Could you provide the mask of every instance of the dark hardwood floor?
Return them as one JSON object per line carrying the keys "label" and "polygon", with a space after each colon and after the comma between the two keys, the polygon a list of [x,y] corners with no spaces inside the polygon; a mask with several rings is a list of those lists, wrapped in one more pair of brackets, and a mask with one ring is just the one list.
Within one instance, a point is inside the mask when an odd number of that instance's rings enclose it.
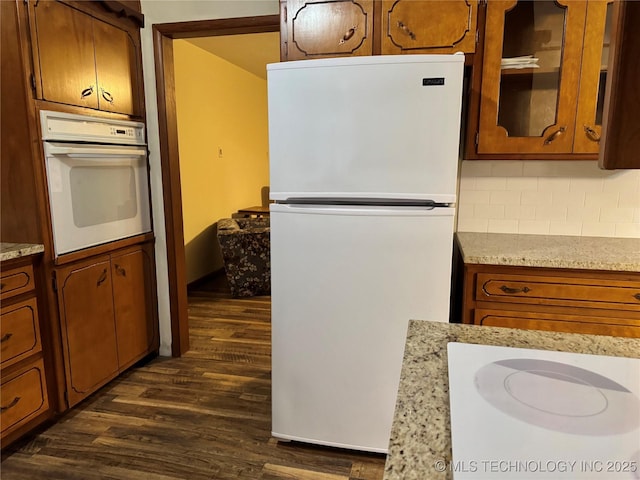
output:
{"label": "dark hardwood floor", "polygon": [[278,441],[270,437],[270,297],[232,299],[223,275],[189,289],[189,308],[191,350],[181,358],[156,358],[127,372],[60,418],[57,423],[9,447],[2,455],[1,474],[3,480],[25,479],[115,479],[174,480],[227,479],[376,480],[382,478],[385,456]]}

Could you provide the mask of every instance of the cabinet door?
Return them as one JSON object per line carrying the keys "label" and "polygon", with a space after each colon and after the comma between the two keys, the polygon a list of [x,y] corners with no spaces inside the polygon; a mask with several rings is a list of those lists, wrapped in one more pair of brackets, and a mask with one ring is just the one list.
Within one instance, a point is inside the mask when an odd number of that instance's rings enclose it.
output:
{"label": "cabinet door", "polygon": [[58,270],[58,298],[62,327],[69,406],[74,405],[115,376],[118,372],[118,357],[114,319],[111,268],[108,256],[99,259],[72,265]]}
{"label": "cabinet door", "polygon": [[372,55],[373,0],[351,0],[317,1],[293,0],[286,3],[286,12],[283,18],[283,31],[287,31],[286,38],[287,46],[285,54],[287,60],[345,56]]}
{"label": "cabinet door", "polygon": [[603,118],[605,90],[607,77],[607,67],[611,37],[613,13],[613,0],[590,0],[588,4],[584,37],[584,46],[581,67],[580,83],[573,152],[578,153],[598,153]]}
{"label": "cabinet door", "polygon": [[519,154],[536,153],[563,154],[572,152],[583,37],[587,3],[583,1],[564,0],[508,1],[492,0],[487,6],[477,153],[506,153]]}
{"label": "cabinet door", "polygon": [[94,25],[94,35],[99,109],[107,111],[129,114],[135,114],[134,97],[135,99],[137,81],[136,74],[136,50],[132,39],[128,32],[104,22],[95,20]]}
{"label": "cabinet door", "polygon": [[98,108],[98,102],[93,39],[93,19],[71,7],[55,1],[36,2],[32,9],[35,26],[36,38],[35,58],[39,60],[39,64],[42,98],[45,100],[93,108]]}
{"label": "cabinet door", "polygon": [[458,52],[471,53],[475,52],[477,21],[477,0],[384,0],[382,11],[382,54],[412,53],[453,53]]}
{"label": "cabinet door", "polygon": [[137,248],[112,257],[111,262],[119,364],[121,369],[126,368],[154,349],[154,344],[157,337],[156,321],[151,307],[152,269],[151,258],[142,248]]}

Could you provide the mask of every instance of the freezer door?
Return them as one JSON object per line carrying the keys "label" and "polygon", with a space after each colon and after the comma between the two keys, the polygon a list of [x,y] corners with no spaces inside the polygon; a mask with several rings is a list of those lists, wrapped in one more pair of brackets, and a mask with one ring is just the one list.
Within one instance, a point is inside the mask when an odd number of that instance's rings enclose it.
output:
{"label": "freezer door", "polygon": [[407,327],[409,319],[448,321],[453,224],[453,209],[393,209],[338,207],[319,208],[271,205],[272,314],[272,433],[275,437],[374,452],[387,452],[400,373]]}
{"label": "freezer door", "polygon": [[283,200],[289,197],[314,196],[397,198],[428,198],[442,202],[454,202],[458,162],[464,55],[408,55],[310,60],[268,65],[269,140],[270,144],[270,190],[272,200]]}

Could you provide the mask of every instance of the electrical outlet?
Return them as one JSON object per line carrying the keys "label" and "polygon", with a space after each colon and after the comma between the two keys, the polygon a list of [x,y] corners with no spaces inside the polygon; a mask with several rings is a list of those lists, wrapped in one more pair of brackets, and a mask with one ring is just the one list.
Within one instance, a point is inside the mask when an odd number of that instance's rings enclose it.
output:
{"label": "electrical outlet", "polygon": [[218,154],[218,158],[224,158],[223,148],[220,146],[217,147]]}

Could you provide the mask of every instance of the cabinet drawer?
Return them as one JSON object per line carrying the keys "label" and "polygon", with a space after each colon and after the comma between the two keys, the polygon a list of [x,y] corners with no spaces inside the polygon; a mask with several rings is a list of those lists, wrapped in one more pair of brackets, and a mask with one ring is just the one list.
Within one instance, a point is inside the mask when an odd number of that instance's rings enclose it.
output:
{"label": "cabinet drawer", "polygon": [[618,318],[614,316],[604,316],[576,315],[539,312],[530,312],[484,309],[475,309],[473,317],[473,323],[478,325],[539,330],[598,335],[603,335],[640,338],[640,317],[635,318]]}
{"label": "cabinet drawer", "polygon": [[485,301],[550,305],[578,306],[592,308],[619,309],[640,311],[640,282],[622,281],[569,277],[557,277],[509,275],[478,273],[475,295],[476,301]]}
{"label": "cabinet drawer", "polygon": [[3,368],[15,363],[25,357],[38,352],[41,348],[38,321],[37,302],[35,297],[15,304],[1,310],[0,319],[0,327],[1,364]]}
{"label": "cabinet drawer", "polygon": [[48,409],[48,401],[43,363],[41,358],[6,381],[3,379],[0,391],[0,426],[3,437],[12,430],[25,423]]}
{"label": "cabinet drawer", "polygon": [[34,278],[32,265],[27,265],[4,271],[0,274],[0,299],[4,299],[13,296],[32,290],[34,287]]}

